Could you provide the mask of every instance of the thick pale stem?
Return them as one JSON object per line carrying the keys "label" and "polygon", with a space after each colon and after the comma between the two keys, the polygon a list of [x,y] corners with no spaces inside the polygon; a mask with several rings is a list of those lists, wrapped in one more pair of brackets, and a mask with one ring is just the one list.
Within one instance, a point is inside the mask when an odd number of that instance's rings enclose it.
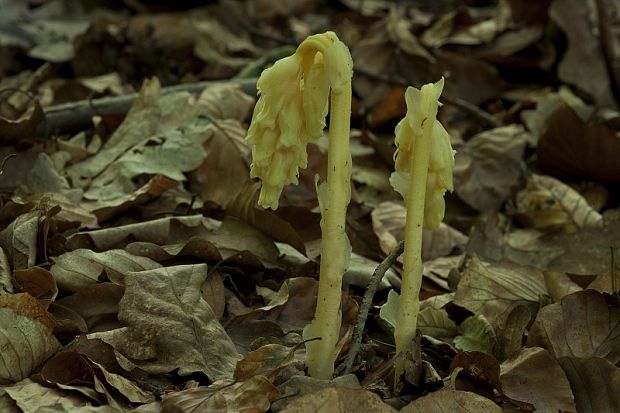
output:
{"label": "thick pale stem", "polygon": [[[422,264],[421,253],[424,218],[424,211],[433,124],[434,119],[427,119],[426,122],[430,124],[423,128],[422,135],[415,138],[412,153],[409,187],[406,201],[407,217],[406,221],[402,279],[398,318],[395,328],[395,341],[397,353],[405,351],[415,336],[419,309],[419,295],[422,279]],[[397,382],[404,369],[404,363],[395,366]]]}
{"label": "thick pale stem", "polygon": [[345,231],[346,211],[350,198],[351,157],[349,146],[351,99],[351,84],[349,83],[339,91],[332,90],[331,98],[328,153],[327,194],[325,202],[322,230],[320,276],[317,307],[315,316],[308,334],[318,333],[319,328],[321,340],[307,343],[307,357],[306,362],[310,376],[322,379],[332,379],[337,343],[339,335],[341,315],[340,311],[342,278],[346,269],[348,252]]}

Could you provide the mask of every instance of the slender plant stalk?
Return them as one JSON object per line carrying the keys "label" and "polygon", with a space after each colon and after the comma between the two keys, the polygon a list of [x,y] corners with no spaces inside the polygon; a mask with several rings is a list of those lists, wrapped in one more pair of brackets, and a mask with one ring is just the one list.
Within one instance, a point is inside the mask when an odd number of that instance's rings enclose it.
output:
{"label": "slender plant stalk", "polygon": [[[405,233],[405,248],[403,258],[403,266],[401,292],[398,316],[394,334],[397,353],[404,352],[415,336],[417,324],[417,318],[419,311],[419,295],[422,279],[422,264],[421,253],[424,218],[424,211],[432,133],[433,127],[429,125],[423,129],[422,136],[414,140],[411,163],[412,167],[406,204],[407,214]],[[404,369],[404,363],[399,363],[395,366],[397,382]],[[431,123],[435,119],[426,119]]]}
{"label": "slender plant stalk", "polygon": [[308,343],[306,363],[311,377],[323,379],[331,379],[334,371],[335,352],[340,330],[341,310],[340,312],[342,278],[348,264],[347,259],[349,254],[345,237],[346,210],[350,200],[351,155],[349,148],[351,105],[351,85],[349,81],[341,90],[332,90],[331,95],[328,153],[327,193],[322,220],[322,230],[320,276],[316,313],[309,331],[316,332],[314,326],[321,329],[321,340]]}

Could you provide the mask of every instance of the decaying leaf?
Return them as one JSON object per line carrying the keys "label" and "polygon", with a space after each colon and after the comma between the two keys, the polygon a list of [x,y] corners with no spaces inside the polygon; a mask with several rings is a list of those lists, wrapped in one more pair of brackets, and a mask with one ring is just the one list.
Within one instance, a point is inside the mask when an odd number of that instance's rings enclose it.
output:
{"label": "decaying leaf", "polygon": [[523,127],[516,125],[508,125],[480,133],[469,140],[464,146],[456,148],[454,175],[454,188],[458,196],[474,208],[481,211],[496,210],[520,185],[519,181],[522,174],[522,156],[526,142]]}
{"label": "decaying leaf", "polygon": [[604,225],[602,216],[590,206],[586,200],[576,191],[567,185],[553,177],[533,174],[528,178],[527,187],[516,195],[516,205],[519,212],[523,214],[532,227],[545,231],[553,231],[559,229],[563,229],[568,232],[574,232],[578,229],[585,228],[600,228]]}
{"label": "decaying leaf", "polygon": [[608,183],[615,183],[620,182],[620,163],[616,161],[620,156],[620,139],[614,131],[602,123],[594,120],[583,120],[573,106],[562,103],[546,118],[537,147],[537,163],[543,172],[559,178],[589,178]]}
{"label": "decaying leaf", "polygon": [[[371,212],[373,229],[378,238],[382,250],[385,254],[389,254],[404,237],[406,218],[406,209],[401,203],[387,202],[382,202]],[[456,249],[464,249],[467,239],[465,235],[459,231],[442,222],[438,228],[434,230],[424,229],[423,236],[422,256],[425,261],[451,254]]]}
{"label": "decaying leaf", "polygon": [[243,381],[257,375],[264,376],[273,380],[278,371],[293,360],[295,349],[278,344],[267,344],[254,351],[247,353],[242,360],[238,361],[235,370],[234,377],[238,380]]}
{"label": "decaying leaf", "polygon": [[535,321],[530,330],[527,343],[528,346],[537,346],[545,348],[557,358],[564,357],[602,357],[614,364],[620,363],[620,308],[608,305],[603,295],[595,290],[586,290],[566,296],[558,303],[548,305],[541,309]]}
{"label": "decaying leaf", "polygon": [[575,402],[569,381],[557,361],[544,349],[537,347],[523,348],[519,354],[501,364],[501,372],[500,377],[502,392],[516,404],[527,409],[533,408],[537,411],[548,412],[566,411],[575,412]]}
{"label": "decaying leaf", "polygon": [[231,340],[217,320],[210,307],[201,297],[200,288],[207,276],[207,266],[203,264],[171,267],[128,273],[125,278],[126,291],[120,303],[118,317],[128,325],[117,343],[112,343],[116,349],[140,365],[142,369],[152,373],[168,372],[177,369],[182,376],[197,372],[203,373],[212,380],[232,377],[239,356]]}
{"label": "decaying leaf", "polygon": [[35,265],[38,251],[37,246],[38,229],[41,213],[38,209],[36,209],[19,216],[8,226],[0,232],[0,245],[6,253],[14,269],[21,269],[31,267]]}
{"label": "decaying leaf", "polygon": [[124,293],[124,288],[117,284],[109,282],[98,282],[100,283],[86,285],[76,290],[74,294],[69,295],[58,300],[56,304],[76,313],[83,321],[86,325],[89,332],[98,331],[105,331],[120,327],[117,315],[119,307],[119,303]]}
{"label": "decaying leaf", "polygon": [[495,357],[498,359],[502,359],[502,350],[495,332],[492,326],[484,316],[480,315],[467,317],[459,327],[461,334],[453,339],[456,348],[463,351],[478,351]]}
{"label": "decaying leaf", "polygon": [[78,393],[67,390],[46,387],[29,379],[26,379],[7,387],[2,388],[19,408],[19,412],[51,411],[62,413],[120,413],[120,411],[109,406],[95,407],[84,398],[80,397]]}
{"label": "decaying leaf", "polygon": [[85,286],[97,283],[104,274],[109,280],[123,286],[124,275],[131,271],[151,270],[162,266],[149,258],[133,255],[121,249],[114,249],[99,253],[88,249],[77,249],[56,257],[50,270],[62,290],[74,292]]}
{"label": "decaying leaf", "polygon": [[264,376],[256,375],[245,381],[235,382],[218,381],[207,387],[199,387],[174,393],[165,397],[162,404],[164,408],[173,412],[175,408],[188,413],[215,412],[258,412],[266,412],[274,399],[278,396],[279,392]]}
{"label": "decaying leaf", "polygon": [[133,105],[124,121],[96,155],[68,168],[67,173],[74,183],[85,188],[84,197],[91,200],[106,201],[130,193],[137,189],[132,179],[142,174],[162,175],[177,181],[185,180],[183,172],[188,172],[199,166],[205,155],[201,145],[209,135],[209,121],[199,116],[206,114],[206,105],[199,101],[193,101],[189,93],[176,93],[161,95],[160,82],[156,79],[145,82],[139,97]]}
{"label": "decaying leaf", "polygon": [[463,411],[467,411],[483,413],[502,413],[502,408],[490,400],[475,393],[465,391],[445,389],[431,393],[412,402],[399,411],[402,413],[423,413],[427,412],[448,413]]}
{"label": "decaying leaf", "polygon": [[578,358],[570,357],[562,357],[558,360],[568,379],[573,390],[577,412],[595,413],[598,412],[611,412],[620,411],[620,394],[618,390],[620,387],[620,368],[612,364],[609,360],[595,357]]}
{"label": "decaying leaf", "polygon": [[15,271],[13,275],[14,282],[19,291],[28,293],[33,297],[42,300],[54,300],[58,293],[58,288],[53,276],[49,271],[40,267],[32,267],[27,269]]}
{"label": "decaying leaf", "polygon": [[497,264],[484,263],[475,256],[469,263],[462,276],[453,302],[466,308],[476,314],[484,315],[491,322],[503,327],[505,319],[514,307],[521,304],[528,306],[534,312],[537,307],[541,296],[546,294],[544,279],[540,271],[532,267],[527,267],[509,263]]}
{"label": "decaying leaf", "polygon": [[12,284],[11,277],[11,269],[8,260],[8,258],[2,247],[0,247],[0,295],[12,293],[14,292],[14,288]]}
{"label": "decaying leaf", "polygon": [[564,32],[568,39],[568,48],[558,67],[558,76],[564,81],[578,86],[581,90],[589,95],[602,105],[612,105],[614,101],[611,91],[611,84],[603,50],[601,46],[598,27],[598,21],[595,2],[584,2],[576,0],[560,0],[552,3],[549,10],[549,15]]}
{"label": "decaying leaf", "polygon": [[292,399],[280,412],[285,413],[342,413],[354,411],[362,411],[372,413],[392,413],[396,410],[384,403],[378,395],[363,389],[352,389],[344,387],[330,387]]}
{"label": "decaying leaf", "polygon": [[0,296],[0,346],[3,350],[0,354],[0,383],[5,384],[16,382],[26,378],[45,360],[59,349],[60,344],[52,334],[54,319],[41,305],[38,301],[28,294],[22,293],[20,294]]}

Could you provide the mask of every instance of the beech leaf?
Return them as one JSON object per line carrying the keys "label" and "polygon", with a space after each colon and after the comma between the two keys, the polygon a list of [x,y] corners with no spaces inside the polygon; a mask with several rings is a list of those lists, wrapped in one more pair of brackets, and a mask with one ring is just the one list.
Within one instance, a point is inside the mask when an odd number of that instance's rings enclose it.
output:
{"label": "beech leaf", "polygon": [[545,306],[540,311],[530,330],[527,343],[528,346],[538,346],[548,349],[556,358],[565,357],[599,357],[604,358],[617,365],[620,361],[620,308],[608,305],[603,295],[596,290],[585,290],[565,296],[560,302]]}
{"label": "beech leaf", "polygon": [[232,377],[239,356],[232,341],[218,321],[208,303],[202,299],[200,289],[207,276],[207,265],[197,264],[147,270],[127,274],[125,279],[126,291],[119,305],[119,319],[126,323],[128,327],[117,344],[117,350],[136,362],[143,369],[151,373],[163,373],[178,369],[180,375],[187,375],[196,372],[202,372],[212,380]]}

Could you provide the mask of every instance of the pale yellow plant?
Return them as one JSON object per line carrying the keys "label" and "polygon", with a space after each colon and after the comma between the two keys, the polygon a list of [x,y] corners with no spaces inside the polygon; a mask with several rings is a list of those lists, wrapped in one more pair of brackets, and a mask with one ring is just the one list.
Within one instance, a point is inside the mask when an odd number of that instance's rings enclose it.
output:
{"label": "pale yellow plant", "polygon": [[[406,116],[397,126],[395,131],[396,137],[395,170],[390,179],[391,184],[404,198],[407,210],[401,291],[399,300],[397,321],[395,327],[395,340],[397,353],[405,351],[415,337],[419,307],[419,292],[421,287],[423,266],[421,257],[423,228],[433,229],[439,227],[445,213],[444,193],[453,189],[452,171],[454,164],[454,154],[447,131],[436,118],[439,105],[439,100],[444,84],[444,78],[433,84],[425,84],[420,90],[409,86],[405,96],[407,108]],[[396,366],[396,382],[405,367],[401,364]]]}
{"label": "pale yellow plant", "polygon": [[306,146],[310,141],[318,139],[323,133],[328,106],[331,110],[329,130],[327,182],[317,187],[319,202],[322,215],[321,224],[322,233],[320,275],[317,307],[314,320],[304,331],[304,338],[321,338],[307,343],[307,363],[310,376],[326,379],[331,378],[337,353],[336,347],[340,329],[340,306],[342,277],[348,265],[350,250],[345,233],[346,208],[350,200],[351,157],[349,149],[350,116],[351,108],[351,83],[353,63],[348,49],[332,31],[311,36],[302,42],[293,55],[280,60],[262,73],[257,85],[260,94],[248,132],[247,141],[253,145],[252,152],[253,159],[250,174],[261,179],[262,185],[258,203],[264,207],[277,208],[281,193],[285,185],[298,182],[298,170],[307,166]]}

